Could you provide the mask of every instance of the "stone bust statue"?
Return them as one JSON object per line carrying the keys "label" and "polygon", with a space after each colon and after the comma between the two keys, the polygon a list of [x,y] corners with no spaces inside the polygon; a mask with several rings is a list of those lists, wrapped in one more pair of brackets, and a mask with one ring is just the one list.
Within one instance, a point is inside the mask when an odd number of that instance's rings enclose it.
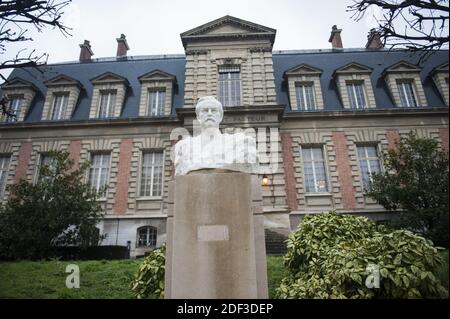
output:
{"label": "stone bust statue", "polygon": [[259,165],[255,139],[242,133],[229,134],[220,132],[219,125],[223,118],[223,108],[221,103],[213,96],[206,96],[200,98],[195,108],[197,120],[200,125],[201,133],[193,137],[188,137],[180,141],[175,144],[175,175],[184,175],[192,171],[203,169],[221,169],[251,173],[257,173]]}

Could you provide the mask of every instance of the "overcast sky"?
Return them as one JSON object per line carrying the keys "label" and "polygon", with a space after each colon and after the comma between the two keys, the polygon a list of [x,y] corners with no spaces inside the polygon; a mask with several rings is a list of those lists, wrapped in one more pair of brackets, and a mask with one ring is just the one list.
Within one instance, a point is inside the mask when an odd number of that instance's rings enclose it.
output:
{"label": "overcast sky", "polygon": [[[56,29],[46,28],[40,33],[30,28],[28,34],[33,38],[33,42],[9,45],[6,53],[0,56],[2,61],[13,56],[25,46],[28,52],[35,49],[37,53],[49,53],[48,63],[78,60],[80,45],[85,39],[90,40],[95,58],[115,56],[117,45],[116,39],[122,33],[126,35],[130,50],[127,55],[178,54],[184,53],[179,34],[195,27],[226,15],[230,15],[278,30],[273,50],[288,50],[330,48],[329,38],[331,27],[334,23],[343,30],[341,34],[344,48],[359,48],[365,46],[368,31],[377,25],[371,15],[359,22],[354,21],[346,10],[352,0],[232,0],[219,1],[207,0],[94,0],[74,0],[64,11],[63,19],[67,25],[73,29],[71,37],[65,37]],[[11,71],[6,71],[1,73],[7,75]]]}

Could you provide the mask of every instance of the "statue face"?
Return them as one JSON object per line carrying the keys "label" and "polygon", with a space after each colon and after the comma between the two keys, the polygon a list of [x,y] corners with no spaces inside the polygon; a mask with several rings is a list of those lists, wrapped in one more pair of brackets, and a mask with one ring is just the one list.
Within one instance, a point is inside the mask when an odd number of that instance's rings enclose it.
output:
{"label": "statue face", "polygon": [[200,123],[202,127],[203,128],[214,127],[218,127],[223,117],[222,111],[219,105],[215,104],[216,103],[212,103],[210,104],[206,104],[200,107],[197,111],[197,119]]}

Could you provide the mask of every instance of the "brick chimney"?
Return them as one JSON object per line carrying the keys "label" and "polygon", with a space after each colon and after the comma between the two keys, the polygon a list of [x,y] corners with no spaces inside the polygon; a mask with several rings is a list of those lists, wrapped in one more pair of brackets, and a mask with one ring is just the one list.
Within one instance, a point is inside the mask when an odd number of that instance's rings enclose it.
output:
{"label": "brick chimney", "polygon": [[373,28],[373,29],[370,30],[368,36],[367,35],[368,40],[366,46],[366,48],[371,49],[380,49],[384,48],[383,42],[381,40],[380,32]]}
{"label": "brick chimney", "polygon": [[124,57],[127,55],[127,51],[130,49],[126,40],[126,36],[124,34],[120,34],[122,35],[118,38],[116,38],[118,44],[117,47],[117,52],[116,56],[119,57]]}
{"label": "brick chimney", "polygon": [[333,25],[332,28],[331,33],[328,41],[332,43],[332,47],[333,49],[338,48],[343,48],[342,42],[340,34],[342,30],[343,29],[338,29],[336,25]]}
{"label": "brick chimney", "polygon": [[84,43],[79,45],[81,49],[80,52],[79,61],[82,62],[86,62],[91,61],[91,58],[94,54],[91,48],[90,42],[87,40],[85,40]]}

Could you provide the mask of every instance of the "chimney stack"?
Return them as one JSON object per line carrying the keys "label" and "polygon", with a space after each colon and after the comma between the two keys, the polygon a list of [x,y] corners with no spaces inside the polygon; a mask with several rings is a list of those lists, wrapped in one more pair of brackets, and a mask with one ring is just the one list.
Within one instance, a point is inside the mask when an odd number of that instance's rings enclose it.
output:
{"label": "chimney stack", "polygon": [[81,49],[80,52],[79,61],[82,62],[86,62],[91,61],[91,57],[95,54],[92,51],[90,43],[88,40],[84,40],[84,43],[79,45]]}
{"label": "chimney stack", "polygon": [[380,49],[384,48],[384,46],[381,40],[381,37],[380,32],[373,28],[373,29],[370,30],[368,36],[367,35],[368,40],[366,46],[366,48],[371,49]]}
{"label": "chimney stack", "polygon": [[343,48],[342,42],[340,34],[342,30],[343,29],[338,29],[336,25],[332,25],[332,30],[328,41],[332,43],[332,48],[334,49],[339,48]]}
{"label": "chimney stack", "polygon": [[130,49],[126,40],[126,36],[123,34],[121,34],[120,38],[116,38],[118,44],[117,47],[117,52],[116,56],[119,57],[124,57],[127,55],[127,51]]}

